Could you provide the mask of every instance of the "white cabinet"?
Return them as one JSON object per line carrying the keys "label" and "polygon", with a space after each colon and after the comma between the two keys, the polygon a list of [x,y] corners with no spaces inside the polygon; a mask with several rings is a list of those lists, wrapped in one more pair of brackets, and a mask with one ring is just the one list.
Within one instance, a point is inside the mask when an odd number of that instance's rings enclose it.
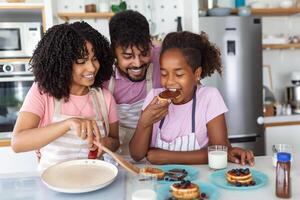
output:
{"label": "white cabinet", "polygon": [[3,174],[21,172],[33,172],[37,170],[37,166],[38,164],[36,155],[34,151],[27,152],[21,153],[16,153],[10,148],[12,147],[1,147],[0,150],[0,175]]}
{"label": "white cabinet", "polygon": [[299,125],[278,126],[276,126],[267,127],[265,130],[266,155],[271,155],[272,153],[272,145],[275,144],[289,144],[293,145],[293,154],[295,154],[300,155],[300,122]]}

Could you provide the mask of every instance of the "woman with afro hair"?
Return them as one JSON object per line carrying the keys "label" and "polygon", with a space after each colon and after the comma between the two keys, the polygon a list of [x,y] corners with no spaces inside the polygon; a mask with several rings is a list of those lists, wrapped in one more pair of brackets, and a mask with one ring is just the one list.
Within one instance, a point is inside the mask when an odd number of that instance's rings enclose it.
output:
{"label": "woman with afro hair", "polygon": [[[222,97],[217,89],[212,87],[208,87],[200,84],[200,80],[212,74],[216,71],[221,73],[221,63],[220,52],[214,45],[210,43],[205,33],[197,34],[185,31],[181,32],[169,33],[164,39],[160,56],[160,63],[161,85],[165,88],[154,89],[147,95],[139,121],[134,135],[130,143],[130,152],[132,157],[136,160],[140,160],[146,157],[153,164],[169,164],[173,163],[182,164],[203,164],[208,162],[208,158],[207,145],[226,145],[228,148],[228,157],[229,161],[242,164],[254,165],[254,157],[252,151],[247,151],[240,148],[231,147],[227,135],[226,125],[224,113],[228,111]],[[157,97],[163,90],[176,91],[177,95],[176,97],[167,101]]]}
{"label": "woman with afro hair", "polygon": [[40,150],[40,159],[38,169],[43,170],[59,162],[75,159],[84,158],[95,158],[101,154],[101,150],[98,151],[97,147],[94,143],[100,143],[113,151],[117,150],[119,146],[118,133],[118,120],[115,101],[110,92],[102,87],[103,82],[109,79],[112,73],[113,57],[107,39],[85,22],[77,22],[70,24],[64,24],[56,25],[49,29],[38,44],[30,61],[35,80],[26,97],[21,109],[16,123],[14,128],[12,140],[12,147],[15,152],[21,152],[33,150]]}

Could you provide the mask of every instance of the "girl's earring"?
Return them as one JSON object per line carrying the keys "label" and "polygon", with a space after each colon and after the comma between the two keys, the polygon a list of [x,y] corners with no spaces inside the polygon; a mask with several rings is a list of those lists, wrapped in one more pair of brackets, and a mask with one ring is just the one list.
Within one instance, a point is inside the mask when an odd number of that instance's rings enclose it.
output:
{"label": "girl's earring", "polygon": [[115,57],[114,61],[114,65],[117,66],[117,59]]}
{"label": "girl's earring", "polygon": [[200,76],[197,81],[197,84],[200,85],[201,84],[200,80],[201,80]]}

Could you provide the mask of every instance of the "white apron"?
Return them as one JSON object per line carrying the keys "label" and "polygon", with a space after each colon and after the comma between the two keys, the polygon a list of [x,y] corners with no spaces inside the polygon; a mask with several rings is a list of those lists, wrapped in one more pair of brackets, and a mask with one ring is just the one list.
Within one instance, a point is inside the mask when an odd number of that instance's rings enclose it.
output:
{"label": "white apron", "polygon": [[165,142],[161,136],[161,129],[163,125],[165,117],[160,122],[158,130],[158,133],[156,138],[155,147],[171,151],[188,151],[199,150],[200,146],[197,140],[195,132],[195,120],[196,102],[196,91],[193,96],[192,109],[192,121],[191,119],[192,132],[186,135],[177,138],[171,142]]}
{"label": "white apron", "polygon": [[[41,154],[41,158],[38,167],[39,171],[43,171],[47,168],[55,164],[65,161],[77,159],[81,159],[88,158],[89,148],[87,140],[83,140],[77,136],[75,130],[69,130],[63,135],[42,148],[40,150]],[[88,94],[92,94],[93,106],[96,111],[96,124],[97,122],[102,138],[108,134],[109,126],[108,120],[107,109],[103,94],[101,89],[99,87],[99,91],[92,88]],[[54,114],[52,120],[53,123],[65,120],[69,118],[74,117],[82,118],[82,116],[70,116],[61,114],[61,108],[62,100],[54,99]]]}
{"label": "white apron", "polygon": [[[144,99],[143,99],[131,104],[117,104],[117,108],[119,119],[119,125],[120,123],[119,129],[120,147],[118,151],[121,154],[125,155],[129,155],[129,143],[133,135],[142,110],[143,102],[144,104]],[[147,70],[146,79],[146,88],[147,94],[152,88],[152,84],[153,64],[151,63],[148,68]],[[115,84],[115,78],[113,75],[110,80],[108,88],[112,93],[114,92]]]}

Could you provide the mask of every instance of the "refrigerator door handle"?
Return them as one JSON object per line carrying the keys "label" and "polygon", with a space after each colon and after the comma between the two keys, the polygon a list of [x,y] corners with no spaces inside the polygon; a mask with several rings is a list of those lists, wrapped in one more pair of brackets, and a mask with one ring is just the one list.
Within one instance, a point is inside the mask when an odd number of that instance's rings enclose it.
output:
{"label": "refrigerator door handle", "polygon": [[241,137],[229,138],[230,143],[237,143],[252,142],[256,142],[256,138],[258,137],[262,137],[259,135],[254,135],[256,136]]}

